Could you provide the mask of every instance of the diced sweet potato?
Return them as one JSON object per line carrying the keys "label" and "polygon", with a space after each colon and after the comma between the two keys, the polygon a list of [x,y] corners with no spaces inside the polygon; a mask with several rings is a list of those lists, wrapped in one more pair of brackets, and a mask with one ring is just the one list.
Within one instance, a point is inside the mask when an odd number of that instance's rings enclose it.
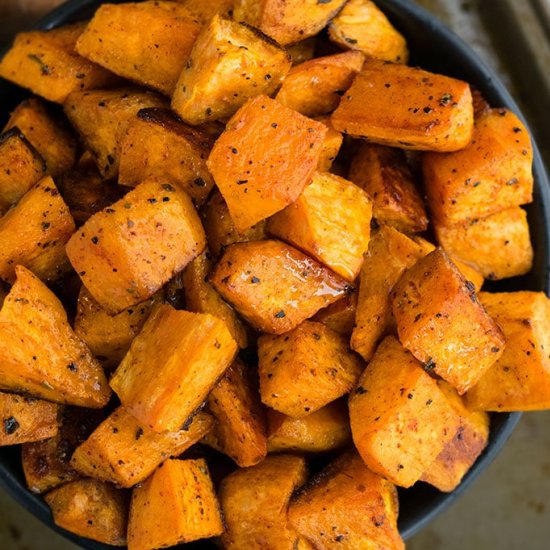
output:
{"label": "diced sweet potato", "polygon": [[451,492],[459,485],[463,477],[474,463],[487,444],[489,435],[489,416],[484,412],[470,411],[454,388],[442,381],[437,384],[459,416],[460,420],[459,427],[453,439],[447,443],[443,450],[423,475],[421,480],[428,483],[445,492]]}
{"label": "diced sweet potato", "polygon": [[277,455],[268,457],[256,466],[238,470],[224,479],[220,487],[219,496],[225,522],[226,530],[220,539],[227,550],[239,550],[245,548],[249,550],[294,550],[298,535],[288,523],[287,510],[291,495],[295,489],[304,483],[306,475],[305,461],[302,457],[286,455]]}
{"label": "diced sweet potato", "polygon": [[180,431],[158,433],[140,423],[122,407],[119,407],[76,449],[71,458],[71,466],[78,472],[83,475],[114,483],[121,487],[130,487],[142,482],[165,460],[173,456],[178,456],[208,433],[214,425],[212,416],[201,412],[192,417]]}
{"label": "diced sweet potato", "polygon": [[327,127],[327,131],[322,145],[319,159],[317,169],[320,172],[327,172],[331,169],[333,162],[336,158],[343,142],[343,135],[335,130],[334,129],[331,122],[330,117],[320,117],[316,119]]}
{"label": "diced sweet potato", "polygon": [[215,184],[206,166],[206,160],[214,141],[207,135],[197,129],[185,125],[168,109],[151,108],[141,110],[129,125],[120,145],[119,183],[134,187],[146,179],[154,179],[163,183],[170,183],[180,187],[190,195],[196,205],[202,205]]}
{"label": "diced sweet potato", "polygon": [[136,3],[108,4],[99,6],[75,46],[79,54],[123,77],[157,90],[167,95],[173,94],[178,77],[189,56],[194,42],[201,29],[199,21],[180,3],[158,0]]}
{"label": "diced sweet potato", "polygon": [[248,337],[246,328],[232,307],[224,301],[220,295],[207,280],[212,267],[212,262],[209,252],[205,251],[191,262],[184,271],[182,280],[185,294],[186,309],[193,312],[211,314],[221,319],[226,325],[233,338],[242,350],[248,346]]}
{"label": "diced sweet potato", "polygon": [[351,336],[355,323],[358,298],[358,292],[356,291],[347,295],[320,311],[311,319],[324,324],[329,328],[349,338]]}
{"label": "diced sweet potato", "polygon": [[362,458],[371,470],[402,487],[409,487],[418,481],[456,433],[459,426],[459,416],[429,374],[425,372],[420,363],[391,335],[382,341],[361,377],[349,400],[350,423],[354,442]]}
{"label": "diced sweet potato", "polygon": [[198,215],[189,197],[184,191],[169,184],[162,184],[153,180],[142,183],[116,203],[91,217],[68,242],[66,249],[69,259],[86,287],[101,306],[111,313],[116,313],[148,299],[175,274],[180,271],[205,248],[206,238]]}
{"label": "diced sweet potato", "polygon": [[247,25],[224,19],[216,15],[200,33],[194,45],[188,62],[181,72],[172,99],[172,108],[185,121],[191,124],[200,124],[208,121],[228,118],[250,99],[260,94],[271,95],[277,90],[291,66],[291,61],[286,51],[256,29]]}
{"label": "diced sweet potato", "polygon": [[533,180],[532,167],[533,153],[528,131],[516,115],[505,109],[491,109],[476,119],[472,140],[463,150],[443,155],[434,153],[424,155],[422,164],[425,186],[428,202],[432,215],[439,223],[448,225],[485,216],[532,201]]}
{"label": "diced sweet potato", "polygon": [[161,96],[135,88],[124,88],[112,90],[98,90],[87,92],[74,92],[65,100],[64,109],[70,121],[79,133],[88,149],[92,152],[101,175],[107,179],[115,178],[118,173],[120,157],[120,147],[124,136],[130,123],[141,109],[152,107],[165,107],[165,101]]}
{"label": "diced sweet potato", "polygon": [[224,253],[211,275],[211,282],[221,295],[229,302],[255,327],[264,332],[278,334],[288,331],[316,313],[320,309],[336,301],[352,288],[345,280],[294,248],[275,240],[233,244]]}
{"label": "diced sweet potato", "polygon": [[351,338],[351,347],[361,355],[367,361],[371,358],[378,342],[393,326],[390,294],[393,287],[400,277],[404,270],[411,266],[419,259],[431,251],[426,249],[424,244],[418,243],[391,227],[383,226],[373,234],[360,275],[360,279],[355,322]]}
{"label": "diced sweet potato", "polygon": [[35,184],[46,175],[47,167],[43,159],[18,128],[13,128],[0,135],[0,213],[4,212],[15,203]]}
{"label": "diced sweet potato", "polygon": [[279,336],[263,335],[258,340],[260,391],[262,402],[272,408],[294,418],[302,418],[349,392],[356,382],[363,367],[359,357],[349,350],[347,339],[320,323],[305,321],[293,330]]}
{"label": "diced sweet potato", "polygon": [[397,528],[398,505],[397,492],[393,484],[370,471],[355,452],[349,452],[330,464],[325,470],[292,501],[289,510],[289,520],[297,531],[317,548],[336,550],[341,548],[352,549],[382,549],[403,550],[404,546]]}
{"label": "diced sweet potato", "polygon": [[275,98],[284,105],[297,111],[306,116],[311,117],[323,115],[332,111],[338,106],[342,93],[349,88],[356,74],[361,70],[364,60],[363,53],[356,51],[352,51],[323,57],[319,57],[295,66],[290,70]]}
{"label": "diced sweet potato", "polygon": [[479,219],[474,219],[465,223],[447,226],[436,223],[434,227],[438,241],[447,253],[471,265],[486,278],[490,280],[496,280],[525,274],[531,270],[533,262],[533,249],[531,243],[526,213],[521,207],[513,207]]}
{"label": "diced sweet potato", "polygon": [[305,417],[297,419],[290,417],[271,409],[267,409],[268,435],[268,452],[308,452],[315,453],[331,451],[347,445],[351,439],[349,420],[346,403],[341,399],[330,403]]}
{"label": "diced sweet potato", "polygon": [[235,0],[233,15],[235,20],[245,22],[259,29],[282,45],[291,44],[317,34],[338,12],[346,0],[324,0],[320,2],[316,0],[265,0],[261,3],[254,0]]}
{"label": "diced sweet potato", "polygon": [[164,463],[139,487],[133,490],[128,529],[128,550],[146,550],[164,547],[220,535],[224,529],[218,503],[206,463],[202,458],[198,460],[169,460]]}
{"label": "diced sweet potato", "polygon": [[506,339],[506,347],[503,354],[493,366],[486,371],[477,384],[467,394],[468,406],[476,410],[503,411],[539,410],[550,408],[550,339],[548,327],[550,326],[550,300],[541,292],[523,292],[493,293],[482,292],[479,299],[501,328]]}
{"label": "diced sweet potato", "polygon": [[339,106],[332,115],[332,121],[336,130],[377,143],[407,149],[446,152],[460,150],[470,144],[473,128],[473,108],[469,85],[462,81],[416,68],[369,59],[365,63],[362,71],[358,74],[349,90],[343,96]]}
{"label": "diced sweet potato", "polygon": [[421,196],[415,185],[413,176],[402,151],[378,145],[362,143],[359,147],[353,159],[348,178],[367,192],[373,201],[373,217],[379,222],[390,225],[403,232],[410,233],[425,231],[428,226],[428,220]]}
{"label": "diced sweet potato", "polygon": [[474,385],[502,354],[505,342],[502,332],[477,299],[474,286],[466,280],[442,249],[437,249],[420,260],[405,272],[394,288],[392,305],[400,341],[427,369],[431,370],[455,387],[461,395]]}
{"label": "diced sweet potato", "polygon": [[133,341],[129,351],[111,379],[110,384],[127,410],[141,422],[156,431],[177,431],[204,400],[212,388],[232,361],[237,350],[237,345],[222,320],[210,315],[175,310],[169,305],[159,305],[154,309],[139,335]]}
{"label": "diced sweet potato", "polygon": [[311,59],[315,56],[315,49],[317,42],[317,37],[313,36],[301,41],[288,46],[287,46],[286,50],[289,54],[291,58],[293,65],[296,65],[302,63]]}
{"label": "diced sweet potato", "polygon": [[93,479],[83,479],[70,482],[49,492],[44,498],[51,510],[55,524],[77,535],[103,543],[115,546],[125,546],[128,511],[128,499],[125,493],[109,484]]}
{"label": "diced sweet potato", "polygon": [[304,188],[308,184],[318,163],[322,146],[327,130],[325,125],[307,118],[265,96],[258,96],[248,102],[232,117],[223,133],[218,139],[207,162],[209,168],[227,204],[237,231],[242,232],[296,200]]}
{"label": "diced sweet potato", "polygon": [[48,176],[40,181],[23,196],[17,205],[0,218],[0,274],[1,278],[11,283],[15,280],[15,266],[22,265],[33,271],[36,276],[45,281],[53,281],[71,269],[65,251],[65,246],[75,230],[75,224],[67,206],[63,200],[52,179]]}
{"label": "diced sweet potato", "polygon": [[367,251],[370,237],[370,225],[372,214],[372,203],[366,192],[349,181],[329,173],[314,172],[311,184],[307,186],[295,202],[276,214],[268,220],[267,229],[269,233],[301,249],[349,281],[355,280],[363,263],[363,254]]}
{"label": "diced sweet potato", "polygon": [[2,423],[0,431],[0,446],[11,445],[43,440],[55,436],[58,431],[58,412],[59,408],[57,404],[8,393],[0,392],[0,419]]}
{"label": "diced sweet potato", "polygon": [[476,293],[480,291],[483,285],[485,279],[481,273],[472,267],[468,264],[460,260],[455,257],[451,256],[452,261],[453,261],[466,280],[473,284],[475,289]]}
{"label": "diced sweet potato", "polygon": [[201,23],[205,24],[209,22],[215,15],[219,15],[225,18],[229,18],[232,16],[234,0],[210,0],[206,2],[203,0],[179,0],[177,1],[190,11]]}
{"label": "diced sweet potato", "polygon": [[40,280],[24,267],[18,265],[15,270],[17,278],[0,311],[0,388],[9,391],[25,392],[30,395],[56,402],[95,408],[104,407],[110,398],[110,390],[103,371],[83,342],[74,334],[67,320],[67,315],[60,301]]}

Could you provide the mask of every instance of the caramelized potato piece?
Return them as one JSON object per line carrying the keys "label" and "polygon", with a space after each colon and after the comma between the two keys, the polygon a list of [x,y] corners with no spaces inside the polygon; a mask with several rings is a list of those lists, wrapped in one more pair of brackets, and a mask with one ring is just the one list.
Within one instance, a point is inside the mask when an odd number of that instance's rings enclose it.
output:
{"label": "caramelized potato piece", "polygon": [[10,393],[0,392],[0,419],[2,423],[0,430],[0,446],[11,445],[37,441],[53,437],[58,433],[58,417],[59,405],[45,401],[26,397]]}
{"label": "caramelized potato piece", "polygon": [[19,202],[0,219],[0,275],[6,281],[12,283],[15,279],[15,269],[17,265],[22,265],[33,271],[36,276],[45,281],[54,281],[71,269],[65,251],[65,246],[76,229],[74,221],[67,206],[63,200],[52,179],[48,176],[40,181],[23,196]]}
{"label": "caramelized potato piece", "polygon": [[472,267],[468,264],[463,262],[455,257],[451,256],[452,261],[453,261],[466,280],[473,284],[476,293],[480,291],[483,285],[485,279],[481,273]]}
{"label": "caramelized potato piece", "polygon": [[159,467],[151,477],[133,491],[128,529],[128,550],[148,550],[152,548],[159,548],[211,537],[222,534],[224,529],[218,503],[209,473],[207,463],[204,459],[196,460],[168,460]]}
{"label": "caramelized potato piece", "polygon": [[347,339],[320,323],[305,321],[290,332],[278,336],[262,335],[258,340],[260,391],[262,402],[272,408],[294,418],[302,418],[326,405],[350,391],[355,384],[363,367],[359,357],[349,350]]}
{"label": "caramelized potato piece", "polygon": [[87,148],[92,152],[101,175],[107,179],[115,178],[118,173],[120,158],[120,149],[123,138],[131,121],[140,110],[149,107],[165,107],[165,101],[161,96],[135,88],[124,88],[112,90],[98,90],[87,92],[74,92],[65,100],[64,109],[67,116],[82,138]]}
{"label": "caramelized potato piece", "polygon": [[288,523],[287,514],[288,505],[293,491],[305,482],[306,474],[305,460],[301,457],[286,455],[267,456],[268,457],[256,466],[237,470],[223,480],[219,492],[219,496],[225,521],[226,529],[221,538],[222,543],[227,550],[239,550],[245,548],[249,550],[294,550],[298,535]]}
{"label": "caramelized potato piece", "polygon": [[91,217],[68,242],[66,250],[70,261],[86,287],[99,304],[110,313],[116,313],[148,299],[164,284],[183,268],[205,248],[206,240],[199,217],[188,195],[170,184],[162,184],[155,181],[145,181],[116,203]]}
{"label": "caramelized potato piece", "polygon": [[129,413],[142,423],[156,431],[177,431],[204,400],[217,381],[231,363],[237,351],[237,346],[222,320],[210,315],[174,310],[170,305],[159,305],[154,309],[139,335],[133,341],[129,351],[111,378],[110,384]]}
{"label": "caramelized potato piece", "polygon": [[442,249],[437,249],[420,260],[405,272],[394,288],[392,305],[400,340],[409,351],[430,370],[451,384],[461,395],[474,385],[502,354],[505,342],[502,332],[477,299],[474,286],[468,283]]}
{"label": "caramelized potato piece", "polygon": [[353,159],[348,178],[367,192],[373,201],[373,216],[378,222],[389,225],[404,233],[412,233],[425,231],[428,226],[428,220],[421,195],[416,187],[413,176],[402,151],[382,146],[365,143],[361,143]]}
{"label": "caramelized potato piece", "polygon": [[363,53],[356,51],[352,51],[309,60],[293,67],[284,80],[276,98],[280,103],[299,112],[305,116],[312,117],[323,115],[332,111],[338,106],[342,93],[349,88],[356,74],[361,70],[364,60]]}
{"label": "caramelized potato piece", "polygon": [[191,12],[201,23],[205,24],[209,23],[214,16],[217,15],[227,18],[232,17],[234,0],[210,0],[206,2],[203,0],[178,0],[178,2]]}
{"label": "caramelized potato piece", "polygon": [[327,131],[322,145],[319,159],[317,169],[320,172],[327,172],[331,170],[332,165],[338,154],[343,141],[343,135],[335,130],[334,129],[331,122],[330,117],[320,117],[316,119],[327,127]]}
{"label": "caramelized potato piece", "polygon": [[190,196],[195,204],[200,205],[204,203],[214,185],[214,181],[206,166],[206,160],[214,141],[207,135],[197,129],[185,125],[168,109],[151,108],[141,110],[129,125],[120,145],[119,184],[135,187],[145,179],[156,180],[162,183],[170,183],[180,187]]}
{"label": "caramelized potato piece", "polygon": [[394,485],[369,470],[355,452],[349,452],[334,461],[293,500],[289,508],[289,520],[296,530],[317,548],[336,550],[342,548],[357,550],[364,548],[402,550],[404,546],[397,528],[398,505],[397,492]]}
{"label": "caramelized potato piece", "polygon": [[269,233],[299,248],[319,261],[350,282],[356,279],[363,263],[363,254],[367,251],[370,237],[370,225],[372,214],[372,204],[370,198],[362,189],[351,182],[332,174],[315,172],[311,184],[307,186],[295,202],[276,214],[268,220],[267,229]]}
{"label": "caramelized potato piece", "polygon": [[101,408],[107,404],[111,393],[103,371],[83,342],[74,334],[67,320],[67,315],[60,301],[42,282],[23,266],[16,266],[16,280],[4,302],[0,315],[0,389],[21,392],[51,401],[93,408]]}
{"label": "caramelized potato piece", "polygon": [[156,0],[137,3],[109,4],[100,5],[76,43],[76,49],[79,54],[123,77],[152,88],[166,95],[173,93],[178,77],[188,58],[201,26],[194,16],[181,3]]}
{"label": "caramelized potato piece", "polygon": [[232,117],[222,135],[218,138],[207,163],[217,185],[227,204],[236,229],[242,232],[296,200],[304,188],[308,184],[319,161],[323,141],[327,132],[326,126],[303,116],[265,96],[258,96],[248,102]]}
{"label": "caramelized potato piece", "polygon": [[257,30],[247,25],[221,18],[216,15],[200,33],[193,47],[189,61],[182,70],[172,98],[172,108],[185,121],[191,124],[201,124],[208,121],[228,118],[250,99],[260,94],[271,95],[277,90],[291,66],[291,61],[284,49]]}
{"label": "caramelized potato piece", "polygon": [[332,121],[335,129],[355,137],[360,137],[372,142],[404,149],[443,152],[456,151],[467,146],[471,142],[473,127],[473,112],[471,92],[468,84],[462,81],[416,68],[369,59],[365,63],[362,71],[358,74],[349,90],[343,96],[339,106],[332,115]]}
{"label": "caramelized potato piece", "polygon": [[311,320],[322,323],[334,331],[349,338],[351,336],[355,323],[358,298],[358,291],[348,294],[332,304],[321,310]]}
{"label": "caramelized potato piece", "polygon": [[493,366],[489,368],[467,395],[468,406],[476,410],[500,411],[525,411],[546,409],[550,408],[550,359],[548,350],[550,350],[550,337],[548,328],[550,324],[550,301],[543,292],[520,291],[507,293],[480,293],[480,301],[502,329],[506,340],[506,346],[502,355]]}
{"label": "caramelized potato piece", "polygon": [[71,92],[103,87],[116,82],[116,77],[103,68],[78,55],[75,50],[75,44],[87,24],[83,22],[44,31],[34,31],[19,33],[8,51],[0,61],[0,76],[23,87],[48,100],[62,104]]}
{"label": "caramelized potato piece", "polygon": [[402,487],[410,487],[423,475],[459,429],[459,416],[438,387],[437,382],[426,373],[419,362],[391,335],[382,341],[361,377],[349,400],[350,422],[354,443],[362,458],[371,470]]}
{"label": "caramelized potato piece", "polygon": [[211,282],[218,292],[229,302],[256,328],[266,333],[279,334],[288,331],[316,313],[320,309],[332,303],[349,292],[352,287],[341,278],[312,259],[292,247],[275,240],[262,241],[233,244],[225,251],[211,275]]}
{"label": "caramelized potato piece", "polygon": [[471,143],[460,151],[445,155],[430,153],[423,156],[422,166],[428,202],[432,215],[438,223],[449,225],[475,219],[532,201],[533,181],[532,169],[533,153],[528,131],[516,115],[505,109],[492,109],[477,117]]}
{"label": "caramelized potato piece", "polygon": [[78,473],[127,488],[142,482],[165,460],[173,456],[178,456],[198,441],[215,425],[211,416],[201,412],[190,418],[182,430],[176,431],[155,432],[135,419],[124,407],[119,407],[81,444],[77,447],[72,456],[70,464]]}

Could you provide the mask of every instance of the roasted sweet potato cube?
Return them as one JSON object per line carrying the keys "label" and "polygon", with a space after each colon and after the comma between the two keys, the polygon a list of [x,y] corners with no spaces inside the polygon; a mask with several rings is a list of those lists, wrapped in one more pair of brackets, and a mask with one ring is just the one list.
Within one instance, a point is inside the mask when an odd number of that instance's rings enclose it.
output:
{"label": "roasted sweet potato cube", "polygon": [[306,474],[306,466],[303,457],[284,455],[268,456],[260,463],[250,468],[240,469],[226,477],[222,482],[219,492],[220,503],[223,511],[226,529],[221,539],[226,550],[238,550],[244,548],[251,550],[277,549],[282,550],[294,550],[298,535],[288,523],[287,509],[293,491],[305,482]]}
{"label": "roasted sweet potato cube", "polygon": [[156,431],[177,431],[204,400],[212,388],[232,361],[237,350],[237,345],[222,320],[207,314],[192,313],[187,311],[177,311],[168,305],[159,305],[154,309],[139,335],[133,341],[129,351],[117,369],[110,383],[128,412],[142,423]]}
{"label": "roasted sweet potato cube", "polygon": [[296,419],[271,409],[267,409],[268,441],[268,452],[298,452],[315,453],[331,451],[347,445],[351,439],[349,420],[346,403],[342,400],[334,401],[303,418]]}
{"label": "roasted sweet potato cube", "polygon": [[399,550],[404,548],[397,526],[398,507],[397,492],[393,484],[369,470],[355,451],[344,454],[332,463],[313,480],[291,503],[289,509],[289,520],[295,529],[316,548],[331,549],[347,548],[351,549],[372,548]]}
{"label": "roasted sweet potato cube", "polygon": [[260,392],[262,402],[272,408],[294,418],[302,418],[349,392],[356,382],[363,367],[359,357],[349,350],[347,339],[319,322],[306,321],[289,332],[278,336],[262,335],[258,341]]}
{"label": "roasted sweet potato cube", "polygon": [[271,95],[277,90],[291,66],[291,61],[286,51],[256,29],[247,25],[224,19],[216,15],[200,33],[193,47],[189,61],[182,70],[172,97],[172,108],[185,121],[191,124],[201,124],[211,120],[225,119],[231,116],[250,99],[260,94]]}
{"label": "roasted sweet potato cube", "polygon": [[9,393],[0,392],[0,419],[2,423],[0,430],[0,446],[11,445],[37,441],[53,437],[58,433],[58,414],[59,408],[57,404]]}
{"label": "roasted sweet potato cube", "polygon": [[411,266],[420,258],[430,252],[423,243],[418,243],[390,226],[383,226],[372,235],[360,276],[355,322],[351,338],[351,347],[368,361],[371,357],[379,340],[392,329],[394,324],[391,309],[391,290],[400,277],[404,270]]}
{"label": "roasted sweet potato cube", "polygon": [[108,69],[118,75],[169,95],[173,93],[178,77],[188,58],[201,26],[198,20],[180,3],[158,0],[135,3],[111,4],[100,5],[76,43],[76,49],[80,55]]}
{"label": "roasted sweet potato cube", "polygon": [[268,232],[304,251],[350,282],[356,279],[363,263],[363,254],[367,251],[370,237],[370,225],[372,214],[372,204],[368,195],[359,187],[349,181],[329,173],[315,172],[311,184],[307,186],[295,202],[269,219],[267,226]]}
{"label": "roasted sweet potato cube", "polygon": [[502,355],[494,365],[488,369],[475,386],[468,391],[467,398],[468,406],[476,410],[505,411],[539,410],[550,408],[550,339],[548,327],[550,326],[550,302],[543,292],[520,291],[507,293],[480,293],[480,300],[490,314],[502,329],[506,340],[506,346]]}
{"label": "roasted sweet potato cube", "polygon": [[294,248],[276,240],[266,240],[253,242],[233,244],[224,253],[211,275],[211,283],[227,301],[256,328],[266,333],[279,334],[288,331],[316,313],[320,309],[334,302],[353,288],[346,281],[317,262]]}
{"label": "roasted sweet potato cube", "polygon": [[311,319],[324,324],[329,328],[349,338],[351,336],[355,323],[358,298],[358,292],[356,291],[347,295],[320,311]]}
{"label": "roasted sweet potato cube", "polygon": [[209,247],[214,256],[218,256],[223,249],[232,243],[260,240],[264,239],[266,236],[265,230],[266,220],[263,220],[241,233],[236,229],[223,196],[216,190],[211,196],[202,211],[202,217]]}
{"label": "roasted sweet potato cube", "polygon": [[334,129],[331,122],[330,117],[319,117],[317,120],[322,123],[327,127],[327,132],[321,148],[317,169],[320,172],[329,172],[333,163],[337,156],[343,141],[343,135],[335,130]]}
{"label": "roasted sweet potato cube", "polygon": [[438,387],[436,381],[423,369],[421,364],[392,336],[388,336],[381,342],[351,395],[349,401],[350,424],[355,445],[364,461],[371,470],[402,487],[410,487],[420,478],[454,436],[459,426],[459,416]]}
{"label": "roasted sweet potato cube", "polygon": [[313,117],[326,114],[334,110],[338,106],[342,93],[349,88],[356,74],[361,70],[364,60],[363,54],[357,50],[328,56],[316,58],[293,67],[284,80],[276,98],[282,104],[297,111],[306,116]]}
{"label": "roasted sweet potato cube", "polygon": [[358,74],[349,90],[344,94],[338,107],[331,116],[335,130],[376,143],[405,149],[443,152],[456,151],[467,146],[471,142],[473,127],[473,112],[471,92],[468,84],[462,81],[416,68],[369,59],[365,63],[362,71]]}
{"label": "roasted sweet potato cube", "polygon": [[178,2],[191,12],[200,22],[204,24],[209,23],[214,16],[218,15],[228,19],[232,16],[234,0],[210,0],[206,2],[203,0],[178,0]]}
{"label": "roasted sweet potato cube", "polygon": [[208,277],[213,265],[209,252],[205,251],[191,262],[184,271],[182,279],[185,295],[186,309],[193,312],[211,314],[223,320],[232,336],[240,348],[246,348],[248,344],[248,337],[246,328],[232,307],[224,301],[220,295],[208,281]]}
{"label": "roasted sweet potato cube", "polygon": [[178,431],[155,432],[135,419],[124,407],[119,407],[73,452],[70,465],[80,474],[116,484],[121,487],[130,487],[142,482],[165,460],[173,456],[178,456],[208,433],[214,425],[211,415],[201,412],[190,418],[184,427]]}
{"label": "roasted sweet potato cube", "polygon": [[285,45],[294,43],[315,35],[336,15],[346,0],[332,0],[319,2],[318,0],[265,0],[259,3],[254,0],[235,0],[233,16],[236,21],[243,21],[261,30],[280,44]]}
{"label": "roasted sweet potato cube", "polygon": [[307,118],[265,96],[259,96],[248,102],[232,117],[223,133],[218,139],[207,162],[209,168],[227,204],[236,229],[241,232],[277,212],[296,200],[304,188],[308,184],[319,161],[322,146],[327,130],[325,125]]}
{"label": "roasted sweet potato cube", "polygon": [[16,206],[7,212],[0,220],[0,276],[4,280],[11,283],[15,280],[15,266],[22,265],[33,271],[36,276],[45,281],[54,281],[71,269],[65,251],[65,246],[75,230],[75,224],[67,206],[63,200],[52,179],[48,176],[40,181],[23,196]]}
{"label": "roasted sweet potato cube", "polygon": [[99,409],[107,404],[110,396],[110,390],[103,371],[83,342],[74,334],[67,320],[67,315],[60,301],[42,282],[23,266],[17,266],[15,272],[17,278],[0,311],[0,389],[21,392],[51,401]]}
{"label": "roasted sweet potato cube", "polygon": [[459,485],[463,477],[474,463],[487,444],[489,435],[489,416],[484,412],[478,412],[469,410],[454,388],[443,381],[438,381],[439,387],[459,416],[460,420],[459,428],[452,440],[448,442],[442,451],[422,476],[421,480],[430,484],[444,492],[451,492]]}
{"label": "roasted sweet potato cube", "polygon": [[51,510],[53,518],[55,524],[77,535],[103,543],[115,546],[125,546],[128,514],[128,499],[125,493],[109,484],[93,479],[83,479],[70,482],[49,492],[44,498]]}
{"label": "roasted sweet potato cube", "polygon": [[439,223],[449,225],[490,215],[506,209],[532,202],[533,180],[532,169],[533,153],[528,131],[516,115],[505,109],[492,109],[479,116],[476,120],[472,139],[468,146],[451,154],[442,154],[430,153],[423,156],[422,167],[427,198],[432,215]]}
{"label": "roasted sweet potato cube", "polygon": [[486,278],[490,280],[496,280],[525,274],[531,270],[533,263],[533,250],[531,242],[526,212],[521,207],[513,207],[482,218],[474,219],[463,224],[447,225],[434,224],[435,233],[440,244],[447,253],[471,265]]}
{"label": "roasted sweet potato cube", "polygon": [[196,460],[169,460],[164,463],[139,487],[133,490],[128,529],[128,550],[146,550],[164,547],[220,535],[224,529],[217,499],[209,473],[207,463],[203,458]]}
{"label": "roasted sweet potato cube", "polygon": [[314,36],[293,44],[286,47],[286,50],[289,54],[291,58],[293,65],[296,65],[302,63],[311,59],[315,56],[315,50],[317,43],[317,38],[318,37]]}
{"label": "roasted sweet potato cube", "polygon": [[348,178],[367,192],[373,201],[373,216],[378,222],[390,225],[403,232],[410,233],[425,231],[428,226],[428,220],[422,198],[415,184],[414,179],[403,152],[392,148],[366,143],[361,143],[353,159]]}
{"label": "roasted sweet potato cube", "polygon": [[198,215],[188,195],[180,189],[170,184],[162,184],[153,180],[142,183],[116,203],[91,217],[68,242],[66,249],[70,261],[89,291],[101,306],[111,313],[116,313],[148,299],[165,283],[181,270],[206,247],[206,238]]}
{"label": "roasted sweet potato cube", "polygon": [[442,249],[437,249],[420,260],[405,272],[393,289],[392,308],[396,321],[400,341],[419,361],[453,386],[461,395],[474,385],[502,354],[505,342],[502,332],[477,299],[474,286],[466,280]]}
{"label": "roasted sweet potato cube", "polygon": [[141,109],[152,107],[166,107],[165,100],[160,96],[152,92],[148,92],[135,88],[124,88],[112,90],[98,90],[87,92],[74,92],[65,100],[64,109],[70,121],[79,133],[88,149],[92,152],[101,175],[107,179],[115,178],[118,174],[121,144],[130,123]]}
{"label": "roasted sweet potato cube", "polygon": [[19,33],[11,47],[0,61],[0,76],[21,86],[48,100],[62,104],[70,93],[77,90],[81,91],[110,85],[116,82],[116,78],[112,73],[80,56],[75,52],[75,44],[87,24],[83,22],[44,31],[35,31]]}
{"label": "roasted sweet potato cube", "polygon": [[47,168],[44,160],[17,127],[0,134],[0,213],[4,212],[15,203],[35,184],[45,176]]}
{"label": "roasted sweet potato cube", "polygon": [[130,123],[120,145],[119,184],[134,187],[146,179],[153,179],[161,182],[174,184],[185,190],[197,205],[203,204],[215,184],[206,166],[206,160],[214,141],[207,135],[197,129],[185,125],[168,109],[151,108],[139,111],[136,118]]}
{"label": "roasted sweet potato cube", "polygon": [[463,262],[455,257],[452,256],[451,259],[455,264],[466,280],[473,284],[476,292],[479,292],[481,289],[485,280],[482,274],[471,266],[470,264]]}

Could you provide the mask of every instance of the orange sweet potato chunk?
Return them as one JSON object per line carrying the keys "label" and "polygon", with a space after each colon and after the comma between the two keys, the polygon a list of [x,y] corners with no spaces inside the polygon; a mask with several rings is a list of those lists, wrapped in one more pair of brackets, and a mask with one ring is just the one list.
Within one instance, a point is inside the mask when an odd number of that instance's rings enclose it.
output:
{"label": "orange sweet potato chunk", "polygon": [[320,309],[332,303],[350,291],[352,287],[345,280],[294,248],[275,240],[232,244],[224,253],[211,275],[211,282],[221,295],[244,317],[255,327],[264,332],[278,334],[288,331],[316,313]]}
{"label": "orange sweet potato chunk", "polygon": [[369,548],[403,550],[404,546],[397,528],[398,504],[396,488],[392,483],[371,472],[354,450],[341,456],[320,473],[291,503],[289,509],[289,520],[296,530],[316,548],[335,550],[343,548],[357,550]]}
{"label": "orange sweet potato chunk", "polygon": [[345,296],[332,304],[321,310],[311,319],[324,324],[329,328],[349,338],[351,336],[355,323],[358,299],[358,292],[356,291]]}
{"label": "orange sweet potato chunk", "polygon": [[110,383],[125,408],[143,424],[159,432],[167,430],[174,431],[180,430],[186,420],[201,404],[217,381],[231,363],[238,348],[222,320],[210,315],[178,311],[167,305],[158,305],[151,314],[140,333],[133,341],[129,351],[115,372]]}
{"label": "orange sweet potato chunk", "polygon": [[234,2],[234,0],[210,0],[206,2],[203,0],[179,0],[177,1],[186,8],[203,24],[210,22],[214,15],[219,15],[226,18],[231,18]]}
{"label": "orange sweet potato chunk", "polygon": [[339,152],[343,142],[343,135],[334,129],[329,116],[322,117],[316,119],[327,127],[327,132],[321,148],[317,169],[320,172],[326,172],[330,171],[334,161],[336,158]]}
{"label": "orange sweet potato chunk", "polygon": [[91,217],[68,242],[66,249],[70,261],[90,293],[102,307],[111,313],[116,313],[148,299],[164,284],[183,268],[205,248],[206,238],[198,215],[188,195],[183,191],[170,184],[162,184],[153,180],[142,183],[120,200]]}
{"label": "orange sweet potato chunk", "polygon": [[473,112],[471,92],[468,84],[459,80],[398,64],[386,63],[371,59],[366,61],[362,69],[332,115],[332,122],[336,130],[376,143],[405,149],[446,152],[462,149],[470,143],[473,130]]}
{"label": "orange sweet potato chunk", "polygon": [[261,95],[248,102],[238,110],[228,123],[225,130],[216,142],[207,163],[217,185],[227,204],[236,229],[242,232],[296,200],[306,185],[310,183],[312,175],[318,163],[327,128],[321,123],[311,120],[265,96]]}
{"label": "orange sweet potato chunk", "polygon": [[165,547],[220,535],[224,529],[217,499],[205,460],[167,460],[140,486],[133,491],[128,528],[128,550],[147,550]]}

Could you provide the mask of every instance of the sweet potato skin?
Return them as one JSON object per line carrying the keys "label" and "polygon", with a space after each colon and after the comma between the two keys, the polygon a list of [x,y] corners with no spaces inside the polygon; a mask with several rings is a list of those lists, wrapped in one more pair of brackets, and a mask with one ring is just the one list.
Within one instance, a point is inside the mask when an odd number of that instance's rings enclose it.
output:
{"label": "sweet potato skin", "polygon": [[350,290],[350,285],[340,277],[297,250],[276,240],[262,241],[234,244],[227,248],[211,275],[211,282],[221,295],[244,317],[255,327],[264,332],[275,334],[280,334],[292,329],[322,308],[337,300]]}

